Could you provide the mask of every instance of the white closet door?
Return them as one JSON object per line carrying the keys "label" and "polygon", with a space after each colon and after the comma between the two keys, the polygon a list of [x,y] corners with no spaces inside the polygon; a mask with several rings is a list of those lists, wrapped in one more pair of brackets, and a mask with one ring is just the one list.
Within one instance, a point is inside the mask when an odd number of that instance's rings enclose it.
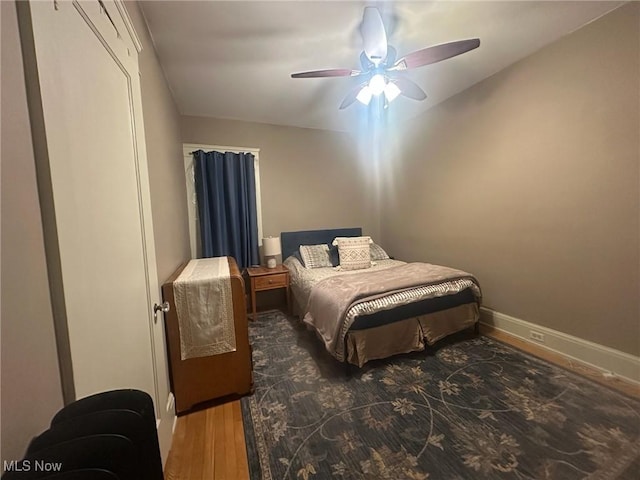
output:
{"label": "white closet door", "polygon": [[[42,144],[37,152],[42,201],[52,203],[42,210],[54,227],[47,229],[47,251],[50,265],[61,284],[53,288],[60,293],[53,303],[58,305],[58,327],[67,329],[75,394],[77,398],[109,389],[134,388],[147,392],[154,398],[157,416],[167,399],[166,360],[161,320],[155,324],[152,312],[154,303],[159,302],[141,109],[136,49],[118,12],[121,6],[105,0],[104,5],[97,1],[75,2],[33,1],[30,5],[34,49],[40,93],[43,131],[34,132]],[[48,170],[49,179],[43,183],[43,170]]]}

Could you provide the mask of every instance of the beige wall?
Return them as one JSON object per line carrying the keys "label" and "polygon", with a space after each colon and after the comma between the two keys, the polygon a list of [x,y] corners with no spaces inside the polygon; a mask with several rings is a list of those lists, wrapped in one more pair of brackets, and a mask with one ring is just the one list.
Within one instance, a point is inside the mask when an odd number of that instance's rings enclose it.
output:
{"label": "beige wall", "polygon": [[404,146],[390,173],[382,222],[384,243],[396,257],[446,264],[474,272],[483,286],[485,306],[506,314],[635,355],[640,354],[639,268],[640,44],[640,4],[634,2],[579,30],[438,106],[407,126]]}
{"label": "beige wall", "polygon": [[174,101],[157,58],[144,18],[137,3],[127,2],[127,9],[143,46],[139,59],[143,110],[147,151],[157,265],[158,279],[161,285],[173,273],[180,264],[190,258],[190,253],[186,196],[180,132],[180,117]]}
{"label": "beige wall", "polygon": [[187,143],[260,148],[260,169],[263,227],[263,234],[276,236],[285,231],[341,227],[361,226],[365,232],[377,238],[379,234],[379,220],[376,208],[376,195],[353,138],[349,134],[311,129],[296,128],[238,121],[197,117],[182,117],[182,141]]}
{"label": "beige wall", "polygon": [[52,417],[63,403],[48,283],[36,180],[35,165],[30,129],[15,6],[14,2],[2,1],[1,6],[1,66],[2,72],[1,95],[1,283],[1,443],[0,461],[18,460],[22,457],[30,439],[46,429]]}

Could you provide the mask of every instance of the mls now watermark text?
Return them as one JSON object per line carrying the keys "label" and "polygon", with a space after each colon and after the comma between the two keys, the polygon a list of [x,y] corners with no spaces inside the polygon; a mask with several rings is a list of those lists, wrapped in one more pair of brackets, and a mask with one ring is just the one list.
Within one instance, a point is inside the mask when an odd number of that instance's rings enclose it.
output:
{"label": "mls now watermark text", "polygon": [[39,472],[60,472],[62,469],[62,462],[52,462],[41,460],[10,460],[12,461],[3,460],[3,472],[28,472],[32,471]]}

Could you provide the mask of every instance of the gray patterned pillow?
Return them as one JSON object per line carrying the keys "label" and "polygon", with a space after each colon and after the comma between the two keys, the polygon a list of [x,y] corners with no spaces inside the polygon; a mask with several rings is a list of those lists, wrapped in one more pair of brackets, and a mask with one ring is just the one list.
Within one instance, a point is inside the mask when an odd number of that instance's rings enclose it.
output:
{"label": "gray patterned pillow", "polygon": [[370,268],[372,264],[370,254],[370,248],[371,238],[367,236],[361,237],[338,237],[334,239],[333,244],[338,246],[338,250],[340,259],[340,268],[344,270],[353,270]]}
{"label": "gray patterned pillow", "polygon": [[385,260],[390,258],[386,251],[380,246],[374,243],[370,243],[370,256],[372,261]]}
{"label": "gray patterned pillow", "polygon": [[332,267],[331,259],[330,258],[328,245],[324,244],[320,244],[318,245],[301,245],[299,248],[300,255],[306,268],[311,268]]}

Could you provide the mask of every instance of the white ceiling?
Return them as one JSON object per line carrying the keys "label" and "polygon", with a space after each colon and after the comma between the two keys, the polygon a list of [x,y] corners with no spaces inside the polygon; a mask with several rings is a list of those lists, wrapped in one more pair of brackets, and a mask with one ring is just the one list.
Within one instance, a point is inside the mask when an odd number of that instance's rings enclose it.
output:
{"label": "white ceiling", "polygon": [[359,60],[362,44],[358,29],[365,5],[377,5],[383,14],[389,42],[398,52],[398,56],[432,45],[468,38],[480,38],[481,44],[478,49],[438,63],[410,71],[406,74],[424,89],[429,98],[421,103],[401,96],[390,105],[397,117],[409,119],[625,3],[618,1],[424,1],[402,2],[324,1],[237,1],[145,1],[141,3],[160,61],[181,114],[234,119],[273,124],[333,130],[349,130],[364,107],[357,102],[343,111],[338,108],[344,96],[359,80],[347,78],[291,79],[292,72],[330,68],[360,68]]}

